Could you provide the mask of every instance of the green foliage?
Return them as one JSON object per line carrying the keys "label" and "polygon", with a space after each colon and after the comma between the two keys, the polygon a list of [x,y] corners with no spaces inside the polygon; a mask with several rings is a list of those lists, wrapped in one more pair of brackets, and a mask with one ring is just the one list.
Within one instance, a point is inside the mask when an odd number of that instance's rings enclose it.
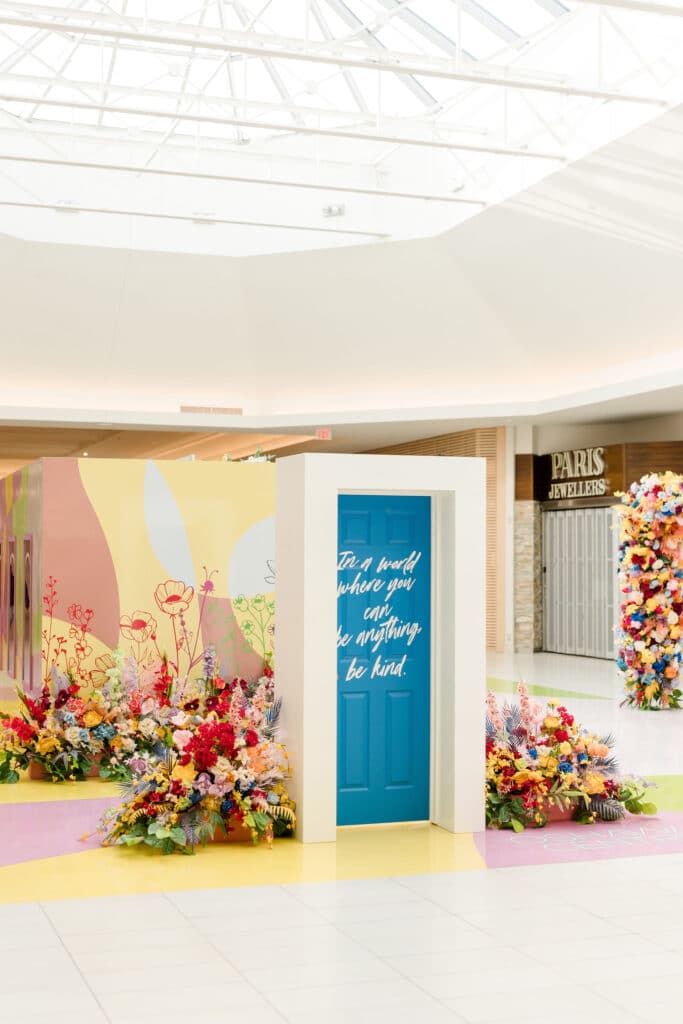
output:
{"label": "green foliage", "polygon": [[515,832],[522,832],[526,825],[530,823],[528,814],[520,797],[504,795],[489,791],[486,802],[486,820],[487,826],[502,829],[512,828]]}
{"label": "green foliage", "polygon": [[19,781],[20,777],[18,768],[24,768],[28,767],[28,757],[24,755],[16,755],[12,754],[7,751],[0,751],[0,784],[13,784]]}
{"label": "green foliage", "polygon": [[657,811],[656,805],[652,802],[646,799],[648,785],[635,778],[630,777],[622,780],[618,796],[619,801],[624,804],[626,810],[633,814],[655,815]]}

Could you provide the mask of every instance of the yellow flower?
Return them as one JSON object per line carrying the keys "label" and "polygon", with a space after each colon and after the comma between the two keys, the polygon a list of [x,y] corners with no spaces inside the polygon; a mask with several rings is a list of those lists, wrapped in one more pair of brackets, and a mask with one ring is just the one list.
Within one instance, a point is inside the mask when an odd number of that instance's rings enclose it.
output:
{"label": "yellow flower", "polygon": [[36,751],[41,755],[46,755],[60,748],[60,744],[58,739],[52,736],[41,736],[36,745]]}
{"label": "yellow flower", "polygon": [[596,773],[588,772],[584,781],[584,785],[586,792],[590,795],[602,794],[605,790],[605,783],[603,777]]}
{"label": "yellow flower", "polygon": [[84,714],[83,719],[84,725],[88,728],[94,728],[100,724],[103,720],[103,716],[98,712],[94,710],[90,710]]}
{"label": "yellow flower", "polygon": [[656,681],[647,685],[644,690],[644,694],[647,701],[651,700],[655,695],[658,689],[659,685]]}
{"label": "yellow flower", "polygon": [[172,779],[178,779],[182,781],[189,782],[193,781],[196,775],[196,770],[192,761],[189,764],[185,765],[176,764],[172,773]]}
{"label": "yellow flower", "polygon": [[528,782],[541,782],[543,778],[542,772],[527,770],[526,769],[516,772],[512,779],[513,783],[517,785],[523,785]]}
{"label": "yellow flower", "polygon": [[554,773],[557,769],[558,765],[558,761],[556,758],[548,756],[545,767],[547,773]]}
{"label": "yellow flower", "polygon": [[543,728],[548,732],[552,732],[560,728],[560,721],[557,717],[551,716],[547,716],[544,720],[543,724]]}
{"label": "yellow flower", "polygon": [[565,741],[560,744],[560,753],[564,755],[568,755],[572,753],[572,747],[570,743]]}

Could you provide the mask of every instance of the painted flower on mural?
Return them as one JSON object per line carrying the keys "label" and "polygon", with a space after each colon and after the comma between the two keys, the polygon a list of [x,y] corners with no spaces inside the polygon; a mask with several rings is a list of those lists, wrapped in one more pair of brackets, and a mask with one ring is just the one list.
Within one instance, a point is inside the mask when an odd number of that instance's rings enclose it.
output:
{"label": "painted flower on mural", "polygon": [[213,581],[213,576],[217,574],[217,570],[213,570],[209,571],[206,566],[203,566],[204,575],[204,579],[200,587],[201,593],[205,595],[212,594],[215,590],[215,585]]}
{"label": "painted flower on mural", "polygon": [[100,688],[106,684],[110,672],[115,668],[115,662],[114,658],[110,652],[95,658],[95,667],[92,671],[91,676],[93,687]]}
{"label": "painted flower on mural", "polygon": [[166,615],[174,617],[188,610],[194,597],[194,588],[179,580],[168,580],[157,586],[154,597],[159,607]]}
{"label": "painted flower on mural", "polygon": [[150,613],[143,611],[134,611],[131,616],[124,615],[120,622],[120,630],[123,637],[132,641],[139,643],[147,642],[151,638],[155,636],[157,628],[157,623]]}
{"label": "painted flower on mural", "polygon": [[495,828],[510,828],[518,832],[529,826],[544,826],[553,810],[570,813],[574,820],[584,824],[622,819],[627,811],[634,814],[654,814],[657,808],[646,799],[647,782],[619,776],[616,762],[611,752],[614,742],[613,738],[596,736],[581,727],[567,709],[552,699],[544,707],[530,698],[527,687],[520,683],[518,687],[519,704],[505,704],[501,709],[494,693],[487,695],[486,744],[486,810],[487,826]]}

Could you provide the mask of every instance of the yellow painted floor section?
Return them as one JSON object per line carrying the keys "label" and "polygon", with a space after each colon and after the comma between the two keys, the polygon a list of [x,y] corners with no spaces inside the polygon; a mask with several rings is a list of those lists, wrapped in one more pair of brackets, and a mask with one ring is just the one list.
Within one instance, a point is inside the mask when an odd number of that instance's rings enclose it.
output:
{"label": "yellow painted floor section", "polygon": [[0,805],[9,804],[39,803],[57,801],[113,798],[113,803],[118,793],[115,783],[94,778],[79,782],[52,783],[46,780],[31,780],[24,772],[20,781],[15,784],[0,785]]}
{"label": "yellow painted floor section", "polygon": [[486,869],[485,863],[477,851],[471,834],[453,835],[433,825],[420,824],[346,830],[339,830],[337,843],[303,844],[291,839],[276,841],[271,851],[263,844],[256,846],[240,843],[214,844],[198,850],[195,856],[161,855],[157,852],[138,848],[103,848],[34,861],[0,868],[0,904],[87,897],[257,885],[266,885]]}

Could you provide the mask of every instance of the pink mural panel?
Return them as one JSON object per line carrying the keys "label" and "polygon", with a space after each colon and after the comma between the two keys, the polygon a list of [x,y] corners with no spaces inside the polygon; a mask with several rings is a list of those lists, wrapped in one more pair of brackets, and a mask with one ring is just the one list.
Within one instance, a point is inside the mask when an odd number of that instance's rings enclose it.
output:
{"label": "pink mural panel", "polygon": [[81,480],[77,459],[43,460],[43,556],[42,561],[43,585],[46,589],[50,576],[58,581],[58,604],[54,612],[56,617],[66,619],[68,609],[73,605],[93,612],[88,631],[112,649],[118,644],[120,613],[116,571],[102,528]]}
{"label": "pink mural panel", "polygon": [[263,673],[264,659],[261,653],[256,652],[242,632],[233,611],[232,602],[227,598],[209,597],[207,601],[207,605],[202,627],[202,638],[204,646],[214,646],[221,673],[227,678],[238,677],[252,681]]}

